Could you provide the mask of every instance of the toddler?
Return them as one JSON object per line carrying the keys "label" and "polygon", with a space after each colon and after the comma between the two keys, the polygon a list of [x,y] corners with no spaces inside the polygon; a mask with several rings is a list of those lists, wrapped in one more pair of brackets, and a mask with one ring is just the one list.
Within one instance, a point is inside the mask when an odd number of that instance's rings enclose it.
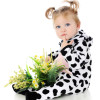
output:
{"label": "toddler", "polygon": [[[44,87],[39,90],[35,91],[29,90],[30,91],[26,93],[26,100],[42,100],[53,99],[53,98],[61,96],[65,94],[69,95],[70,94],[76,94],[81,93],[85,91],[89,88],[90,84],[91,74],[91,69],[92,61],[90,52],[90,48],[92,45],[93,39],[92,37],[87,35],[81,28],[80,30],[80,21],[78,17],[78,11],[79,5],[78,1],[75,0],[71,1],[65,0],[62,6],[56,9],[54,7],[48,8],[45,14],[48,19],[50,19],[52,16],[53,24],[54,28],[59,39],[61,39],[61,42],[59,42],[60,48],[60,49],[56,51],[52,51],[52,57],[55,62],[60,62],[61,60],[63,65],[64,64],[70,73],[65,72],[61,72],[57,78],[56,77],[56,82],[54,85],[46,87]],[[47,59],[49,59],[51,55],[51,53],[49,54]],[[70,6],[66,6],[68,2]]]}

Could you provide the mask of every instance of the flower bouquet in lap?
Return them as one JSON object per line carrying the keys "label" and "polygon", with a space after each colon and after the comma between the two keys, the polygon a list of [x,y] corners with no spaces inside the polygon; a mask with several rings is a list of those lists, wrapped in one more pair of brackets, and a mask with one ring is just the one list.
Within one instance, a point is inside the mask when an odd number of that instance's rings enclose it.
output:
{"label": "flower bouquet in lap", "polygon": [[53,62],[52,55],[52,53],[50,58],[49,56],[49,60],[47,60],[48,56],[47,58],[47,54],[45,58],[45,53],[43,50],[43,56],[38,57],[36,54],[34,57],[30,57],[32,61],[33,59],[34,63],[32,67],[27,65],[26,63],[26,70],[24,70],[19,66],[18,65],[19,69],[19,72],[15,72],[14,70],[15,76],[11,76],[9,80],[9,83],[4,86],[8,86],[10,83],[12,86],[14,91],[20,94],[24,94],[30,90],[31,89],[32,91],[41,89],[43,87],[53,85],[56,81],[56,79],[60,72],[66,69],[68,67],[64,67],[66,66],[60,63],[60,64],[57,63],[57,59],[54,61]]}

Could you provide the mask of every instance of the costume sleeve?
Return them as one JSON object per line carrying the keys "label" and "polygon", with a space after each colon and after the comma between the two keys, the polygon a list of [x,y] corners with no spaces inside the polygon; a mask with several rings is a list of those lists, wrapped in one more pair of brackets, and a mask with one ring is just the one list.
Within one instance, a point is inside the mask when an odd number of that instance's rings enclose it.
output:
{"label": "costume sleeve", "polygon": [[74,44],[76,41],[76,44],[75,45],[71,44],[73,45],[69,45],[65,46],[62,50],[61,48],[61,51],[60,51],[63,56],[69,65],[69,69],[70,67],[73,71],[74,70],[82,68],[82,66],[86,63],[85,60],[85,59],[89,59],[88,51],[90,46],[92,45],[92,40],[94,39],[90,37],[87,39],[82,39],[78,41],[77,39],[74,40]]}
{"label": "costume sleeve", "polygon": [[[52,51],[52,57],[54,61],[56,58],[57,58],[60,51],[61,50],[55,50],[57,51]],[[47,55],[50,56],[51,56],[51,54],[51,53]]]}

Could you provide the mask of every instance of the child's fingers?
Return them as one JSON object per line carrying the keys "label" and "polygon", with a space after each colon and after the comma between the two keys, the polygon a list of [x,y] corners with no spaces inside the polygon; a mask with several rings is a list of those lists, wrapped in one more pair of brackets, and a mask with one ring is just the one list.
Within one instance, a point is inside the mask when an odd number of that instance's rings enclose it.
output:
{"label": "child's fingers", "polygon": [[68,37],[66,34],[66,41]]}
{"label": "child's fingers", "polygon": [[66,42],[66,36],[63,36],[63,41]]}
{"label": "child's fingers", "polygon": [[45,60],[45,62],[47,62],[51,59],[50,58],[48,55]]}
{"label": "child's fingers", "polygon": [[75,41],[73,40],[71,40],[69,44],[70,45]]}

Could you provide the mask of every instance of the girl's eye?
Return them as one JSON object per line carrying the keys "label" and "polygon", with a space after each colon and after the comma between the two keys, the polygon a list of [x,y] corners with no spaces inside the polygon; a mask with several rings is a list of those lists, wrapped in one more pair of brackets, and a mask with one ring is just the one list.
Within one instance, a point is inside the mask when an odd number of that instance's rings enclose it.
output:
{"label": "girl's eye", "polygon": [[56,28],[60,28],[60,26],[56,26]]}
{"label": "girl's eye", "polygon": [[67,23],[66,26],[69,26],[71,24]]}

